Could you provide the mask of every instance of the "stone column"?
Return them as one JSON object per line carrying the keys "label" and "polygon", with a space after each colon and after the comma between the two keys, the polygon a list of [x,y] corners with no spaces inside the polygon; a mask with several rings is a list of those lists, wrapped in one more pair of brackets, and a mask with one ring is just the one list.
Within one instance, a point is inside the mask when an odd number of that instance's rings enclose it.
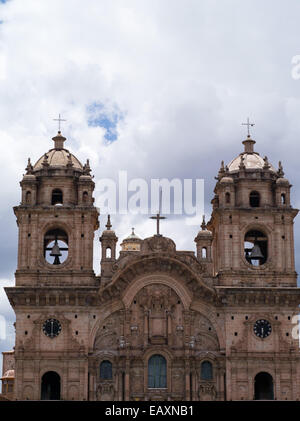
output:
{"label": "stone column", "polygon": [[231,374],[231,362],[229,359],[226,363],[226,386],[225,384],[226,392],[226,398],[228,401],[232,400],[231,387],[232,389]]}
{"label": "stone column", "polygon": [[219,399],[224,401],[225,400],[224,385],[224,373],[223,369],[220,369],[219,372]]}
{"label": "stone column", "polygon": [[185,384],[186,394],[185,399],[188,401],[190,401],[190,362],[187,358],[185,361]]}
{"label": "stone column", "polygon": [[126,359],[125,377],[125,401],[129,401],[130,393],[130,360],[128,356]]}
{"label": "stone column", "polygon": [[280,361],[276,360],[275,363],[275,378],[273,378],[273,382],[274,382],[273,386],[274,390],[274,399],[279,400],[281,399],[280,382]]}
{"label": "stone column", "polygon": [[144,346],[146,347],[148,344],[149,331],[148,330],[149,326],[148,319],[148,310],[144,310]]}
{"label": "stone column", "polygon": [[193,361],[192,368],[192,400],[195,401],[197,400],[196,392],[197,394],[196,385],[197,384],[196,379],[197,375],[196,370],[196,366],[195,361]]}
{"label": "stone column", "polygon": [[119,366],[117,373],[117,385],[118,383],[117,392],[118,400],[121,401],[122,401],[122,370]]}
{"label": "stone column", "polygon": [[172,323],[171,312],[169,311],[167,311],[167,337],[168,345],[171,346],[172,344]]}
{"label": "stone column", "polygon": [[89,386],[88,384],[89,390],[89,400],[91,401],[95,401],[96,399],[96,391],[95,387],[96,379],[96,369],[93,365],[93,367],[90,367],[89,372]]}

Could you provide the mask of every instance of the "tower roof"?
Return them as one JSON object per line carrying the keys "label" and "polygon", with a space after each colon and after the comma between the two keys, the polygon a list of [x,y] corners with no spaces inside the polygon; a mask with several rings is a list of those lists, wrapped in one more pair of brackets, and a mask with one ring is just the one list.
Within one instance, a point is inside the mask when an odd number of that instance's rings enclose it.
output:
{"label": "tower roof", "polygon": [[106,237],[116,237],[115,231],[111,229],[112,227],[111,221],[110,219],[110,215],[108,215],[107,222],[105,226],[106,228],[107,229],[103,231],[102,234],[101,238]]}
{"label": "tower roof", "polygon": [[243,168],[244,169],[267,169],[273,172],[276,172],[276,170],[268,161],[267,157],[263,158],[256,152],[254,152],[254,145],[256,142],[248,135],[246,140],[243,141],[244,147],[244,152],[241,153],[230,162],[227,167],[229,172],[236,172]]}
{"label": "tower roof", "polygon": [[33,167],[33,170],[39,170],[46,166],[47,167],[65,167],[69,166],[75,169],[83,170],[83,166],[79,160],[71,153],[66,149],[64,147],[64,142],[66,138],[62,136],[60,130],[57,135],[52,138],[54,142],[54,148],[49,150],[47,153],[40,157]]}
{"label": "tower roof", "polygon": [[135,234],[134,229],[133,227],[132,229],[132,233],[127,237],[123,240],[123,242],[134,241],[142,241],[142,239]]}

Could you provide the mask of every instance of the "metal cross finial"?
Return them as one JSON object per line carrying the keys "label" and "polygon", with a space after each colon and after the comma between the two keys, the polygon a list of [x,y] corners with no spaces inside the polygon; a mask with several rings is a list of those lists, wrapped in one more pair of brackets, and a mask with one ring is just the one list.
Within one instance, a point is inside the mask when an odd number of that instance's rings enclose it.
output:
{"label": "metal cross finial", "polygon": [[155,216],[150,217],[150,219],[156,219],[157,223],[157,234],[155,235],[159,236],[161,235],[159,231],[159,224],[160,220],[165,219],[167,218],[160,215],[161,211],[162,197],[162,191],[160,188],[159,197],[159,210]]}
{"label": "metal cross finial", "polygon": [[160,216],[160,215],[159,211],[156,215],[157,216],[151,216],[150,219],[156,219],[157,223],[157,234],[155,234],[159,236],[161,235],[159,231],[159,221],[163,219],[166,219],[166,217]]}
{"label": "metal cross finial", "polygon": [[256,124],[254,123],[250,123],[249,118],[247,118],[247,123],[242,123],[242,125],[246,125],[247,127],[248,137],[250,137],[250,126],[252,127]]}
{"label": "metal cross finial", "polygon": [[61,114],[58,115],[60,116],[56,119],[53,119],[53,121],[58,121],[58,130],[60,133],[61,129],[61,123],[62,121],[66,121],[68,120],[64,119],[61,118]]}

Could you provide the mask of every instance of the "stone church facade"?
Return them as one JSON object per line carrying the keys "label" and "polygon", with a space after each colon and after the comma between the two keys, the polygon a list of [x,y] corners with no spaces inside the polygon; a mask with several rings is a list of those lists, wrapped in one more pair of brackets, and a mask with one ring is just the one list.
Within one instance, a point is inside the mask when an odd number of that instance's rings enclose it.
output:
{"label": "stone church facade", "polygon": [[64,147],[65,138],[59,133],[53,138],[54,146],[32,166],[30,159],[21,183],[22,195],[21,203],[14,208],[19,232],[18,255],[15,287],[4,288],[16,315],[16,339],[14,351],[3,353],[2,399],[30,400],[51,399],[76,400],[193,400],[246,400],[261,399],[298,400],[300,396],[300,357],[298,341],[293,333],[293,316],[298,315],[300,299],[294,260],[293,221],[298,212],[290,203],[290,183],[284,176],[281,162],[278,170],[253,150],[255,142],[249,137],[243,142],[245,150],[226,166],[222,163],[216,181],[210,222],[202,222],[201,230],[195,234],[196,252],[177,250],[174,241],[159,234],[143,240],[133,233],[122,242],[120,255],[116,255],[117,238],[109,218],[100,238],[102,254],[100,275],[96,276],[93,270],[93,243],[99,216],[93,197],[94,184],[88,160],[84,165]]}

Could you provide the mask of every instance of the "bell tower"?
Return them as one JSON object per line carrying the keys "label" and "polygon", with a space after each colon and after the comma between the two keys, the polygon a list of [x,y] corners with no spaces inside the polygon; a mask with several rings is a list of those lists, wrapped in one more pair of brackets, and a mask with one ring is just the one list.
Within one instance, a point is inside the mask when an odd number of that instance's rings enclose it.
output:
{"label": "bell tower", "polygon": [[267,157],[262,158],[254,149],[255,142],[249,135],[243,142],[244,150],[225,167],[223,160],[217,177],[217,181],[214,192],[212,217],[208,224],[208,228],[213,232],[212,253],[214,265],[213,270],[218,279],[218,285],[262,286],[296,286],[296,277],[294,255],[293,221],[299,210],[293,208],[290,201],[290,182],[285,178],[281,162],[280,161],[278,171],[270,164]]}
{"label": "bell tower", "polygon": [[88,162],[83,166],[76,157],[64,148],[65,137],[59,132],[53,139],[55,146],[46,153],[32,166],[29,158],[25,174],[21,182],[22,198],[20,205],[14,208],[19,230],[18,259],[18,265],[16,273],[16,286],[29,285],[33,286],[61,284],[72,284],[89,285],[94,276],[93,267],[93,246],[94,232],[98,227],[98,212],[93,203],[93,197],[94,183],[90,174],[91,170]]}
{"label": "bell tower", "polygon": [[76,399],[87,400],[88,392],[85,383],[87,373],[88,325],[95,317],[88,306],[96,302],[99,280],[95,275],[93,269],[93,247],[94,233],[98,226],[98,211],[94,204],[93,193],[94,185],[88,160],[83,166],[78,159],[63,146],[66,140],[59,131],[53,139],[55,146],[46,153],[33,165],[29,160],[21,184],[22,192],[21,203],[14,208],[19,231],[18,248],[18,263],[15,275],[17,285],[4,289],[16,314],[16,341],[14,354],[15,366],[15,399],[35,399]]}

